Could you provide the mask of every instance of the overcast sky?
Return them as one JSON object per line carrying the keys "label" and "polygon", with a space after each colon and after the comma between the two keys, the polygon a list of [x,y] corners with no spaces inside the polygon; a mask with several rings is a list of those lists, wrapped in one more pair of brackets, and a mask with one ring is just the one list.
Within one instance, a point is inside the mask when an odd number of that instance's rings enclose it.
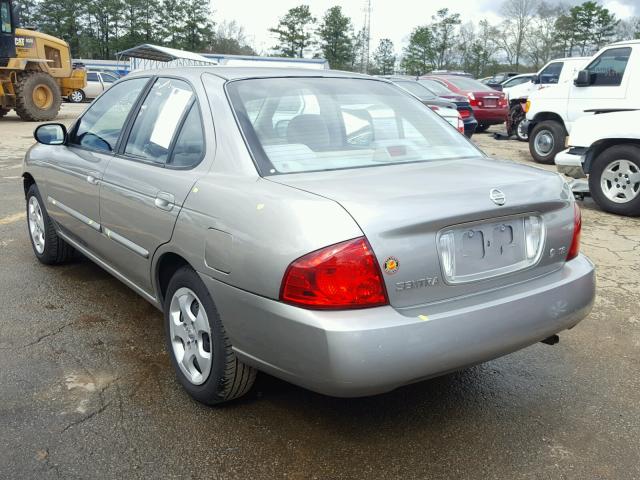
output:
{"label": "overcast sky", "polygon": [[[448,6],[452,12],[460,13],[464,23],[471,20],[476,21],[486,17],[492,24],[499,21],[498,11],[502,3],[498,0],[372,0],[372,16],[371,20],[372,40],[372,50],[377,44],[379,39],[387,37],[391,39],[399,51],[406,42],[410,31],[417,25],[428,23],[435,11]],[[309,4],[313,14],[320,19],[328,8],[340,4],[345,14],[351,17],[357,30],[363,25],[365,0],[312,0],[305,2],[301,0],[212,0],[215,21],[219,23],[224,20],[236,20],[245,27],[248,38],[258,51],[267,51],[275,45],[275,39],[267,30],[277,25],[279,17],[283,16],[289,8],[305,3]],[[613,11],[619,18],[628,18],[632,16],[640,15],[640,0],[602,0],[601,4]],[[580,4],[583,0],[573,0],[563,2],[569,4]]]}

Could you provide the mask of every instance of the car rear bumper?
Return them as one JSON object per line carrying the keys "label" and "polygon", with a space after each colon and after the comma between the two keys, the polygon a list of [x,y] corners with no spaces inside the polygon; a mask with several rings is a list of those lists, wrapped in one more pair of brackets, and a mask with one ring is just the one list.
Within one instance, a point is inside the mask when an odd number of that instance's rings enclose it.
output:
{"label": "car rear bumper", "polygon": [[498,124],[503,123],[506,121],[508,113],[508,108],[474,108],[473,110],[475,118],[479,123],[488,124]]}
{"label": "car rear bumper", "polygon": [[478,123],[474,116],[470,116],[466,118],[463,118],[465,136],[469,137],[470,138],[476,130]]}
{"label": "car rear bumper", "polygon": [[249,293],[204,276],[204,280],[210,290],[237,355],[245,362],[275,376],[323,394],[348,397],[376,394],[498,357],[530,345],[575,325],[590,312],[595,294],[595,277],[593,264],[582,254],[555,272],[524,283],[470,297],[452,300],[434,305],[400,310],[390,306],[350,311],[316,311],[301,309]]}

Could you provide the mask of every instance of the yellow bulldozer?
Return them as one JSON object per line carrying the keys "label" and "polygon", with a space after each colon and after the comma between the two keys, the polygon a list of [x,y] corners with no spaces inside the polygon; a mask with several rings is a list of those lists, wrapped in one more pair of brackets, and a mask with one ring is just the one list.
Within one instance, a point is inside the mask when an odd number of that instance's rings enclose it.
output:
{"label": "yellow bulldozer", "polygon": [[75,68],[72,63],[69,45],[65,41],[49,35],[29,29],[17,28],[17,17],[10,0],[0,0],[0,117],[6,115],[12,108],[23,121],[45,121],[54,119],[58,114],[62,100],[76,90],[83,90],[86,86],[86,70],[82,68]]}

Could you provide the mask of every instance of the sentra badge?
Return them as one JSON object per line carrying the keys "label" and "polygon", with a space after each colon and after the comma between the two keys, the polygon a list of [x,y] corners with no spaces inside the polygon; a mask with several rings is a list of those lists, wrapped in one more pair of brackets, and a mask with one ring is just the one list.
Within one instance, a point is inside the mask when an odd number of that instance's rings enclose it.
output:
{"label": "sentra badge", "polygon": [[399,268],[399,262],[397,258],[393,257],[389,257],[385,260],[384,265],[384,271],[389,274],[393,274],[397,272]]}

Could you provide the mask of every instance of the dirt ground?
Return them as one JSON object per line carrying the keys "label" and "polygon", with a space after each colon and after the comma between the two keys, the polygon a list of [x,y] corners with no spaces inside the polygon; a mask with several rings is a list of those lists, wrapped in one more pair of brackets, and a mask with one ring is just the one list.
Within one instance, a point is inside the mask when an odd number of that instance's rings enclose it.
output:
{"label": "dirt ground", "polygon": [[[0,478],[239,478],[307,478],[632,479],[640,477],[640,220],[602,213],[589,198],[583,202],[582,250],[597,264],[598,295],[592,314],[571,331],[561,333],[557,346],[538,344],[486,364],[374,397],[359,399],[335,399],[313,393],[262,374],[248,397],[221,408],[209,408],[193,402],[176,381],[164,346],[161,314],[117,280],[87,260],[53,268],[36,262],[26,232],[20,162],[32,142],[33,123],[25,123],[10,115],[0,121],[0,301],[3,316],[0,333]],[[472,139],[488,154],[500,158],[531,164],[526,143],[492,138],[493,129]],[[84,107],[65,104],[60,121],[71,122]]]}

